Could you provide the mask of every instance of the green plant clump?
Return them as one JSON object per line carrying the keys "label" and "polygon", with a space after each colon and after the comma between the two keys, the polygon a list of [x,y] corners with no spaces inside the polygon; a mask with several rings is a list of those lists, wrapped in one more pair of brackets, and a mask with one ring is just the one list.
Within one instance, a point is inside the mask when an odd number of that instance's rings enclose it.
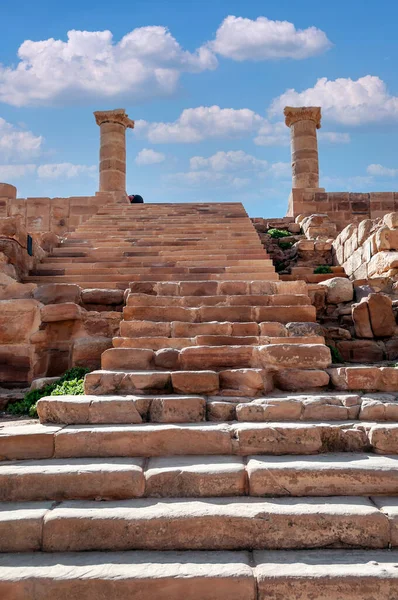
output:
{"label": "green plant clump", "polygon": [[332,363],[335,364],[339,364],[344,363],[344,360],[339,351],[337,347],[332,346],[328,345],[329,350],[330,348],[332,359]]}
{"label": "green plant clump", "polygon": [[331,267],[327,265],[320,265],[314,269],[314,274],[329,274],[333,272]]}
{"label": "green plant clump", "polygon": [[279,246],[282,250],[286,250],[292,248],[293,244],[293,242],[279,242]]}
{"label": "green plant clump", "polygon": [[11,404],[6,409],[10,414],[21,415],[27,414],[32,417],[37,417],[36,405],[39,399],[46,396],[67,395],[84,395],[84,390],[83,385],[84,377],[90,370],[83,367],[74,367],[64,373],[64,374],[57,382],[48,385],[41,389],[27,392],[22,400]]}
{"label": "green plant clump", "polygon": [[269,229],[267,233],[272,237],[270,238],[278,239],[286,237],[290,237],[292,235],[289,231],[282,229],[272,228],[270,229]]}

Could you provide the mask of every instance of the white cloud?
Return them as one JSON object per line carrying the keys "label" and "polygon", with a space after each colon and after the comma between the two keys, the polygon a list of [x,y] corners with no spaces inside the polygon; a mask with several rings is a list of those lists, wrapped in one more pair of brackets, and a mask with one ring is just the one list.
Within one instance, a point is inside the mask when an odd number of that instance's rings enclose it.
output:
{"label": "white cloud", "polygon": [[338,191],[343,190],[348,191],[365,192],[369,191],[369,186],[373,184],[374,180],[372,176],[360,176],[344,177],[322,176],[321,178],[322,184],[324,184],[328,187],[328,191]]}
{"label": "white cloud", "polygon": [[69,179],[79,177],[83,175],[95,176],[97,172],[97,166],[88,166],[69,163],[65,162],[66,163],[60,163],[44,164],[37,167],[37,174],[39,178],[46,179]]}
{"label": "white cloud", "polygon": [[391,168],[385,167],[379,164],[372,164],[367,167],[367,172],[369,175],[376,176],[381,176],[394,177],[398,176],[398,168],[394,169],[395,168]]}
{"label": "white cloud", "polygon": [[268,164],[266,160],[261,160],[242,151],[220,151],[215,154],[207,158],[199,156],[192,157],[190,160],[190,169],[194,171],[202,169],[209,169],[218,172],[225,171],[248,170],[266,169]]}
{"label": "white cloud", "polygon": [[324,141],[328,143],[335,144],[346,144],[350,143],[351,139],[348,133],[333,132],[323,131],[318,131],[318,138],[320,141]]}
{"label": "white cloud", "polygon": [[314,87],[298,92],[291,88],[274,100],[270,108],[270,115],[279,115],[285,106],[303,106],[310,105],[321,106],[323,116],[347,125],[359,125],[363,123],[398,120],[398,97],[392,95],[388,92],[386,84],[377,76],[368,75],[355,81],[349,78],[343,78],[332,80],[325,78],[318,79]]}
{"label": "white cloud", "polygon": [[265,146],[285,146],[289,145],[290,139],[289,130],[283,121],[272,123],[265,119],[264,118],[261,125],[254,140],[256,145]]}
{"label": "white cloud", "polygon": [[164,162],[166,157],[163,153],[155,151],[152,149],[142,149],[138,154],[135,160],[136,164],[141,165],[149,165],[156,164]]}
{"label": "white cloud", "polygon": [[196,186],[201,186],[206,183],[217,184],[230,184],[232,180],[231,176],[227,176],[223,173],[203,170],[198,171],[180,172],[165,176],[167,180],[173,183],[186,185],[195,187]]}
{"label": "white cloud", "polygon": [[261,16],[254,20],[229,15],[223,22],[217,31],[215,40],[209,44],[211,49],[218,54],[238,61],[249,60],[261,60],[287,58],[302,59],[322,53],[331,47],[331,43],[324,32],[314,26],[303,30],[295,28],[294,24],[287,21],[274,21]]}
{"label": "white cloud", "polygon": [[5,161],[24,160],[32,158],[40,154],[43,138],[42,136],[36,136],[31,132],[15,126],[0,117],[0,159]]}
{"label": "white cloud", "polygon": [[7,182],[22,178],[28,175],[34,174],[36,170],[36,165],[30,164],[13,165],[7,164],[9,165],[0,165],[0,181]]}
{"label": "white cloud", "polygon": [[288,178],[292,176],[292,171],[291,164],[287,162],[278,162],[272,164],[269,169],[269,173],[274,177],[283,179],[284,178]]}
{"label": "white cloud", "polygon": [[127,97],[130,104],[152,97],[172,94],[176,90],[181,72],[199,72],[217,67],[217,59],[209,47],[203,46],[192,53],[185,51],[165,26],[148,26],[134,29],[115,44],[111,31],[68,31],[66,42],[51,38],[41,41],[25,40],[18,50],[19,61],[16,66],[5,67],[0,65],[0,101],[19,106],[56,103],[64,104],[71,100],[104,100],[117,97]]}
{"label": "white cloud", "polygon": [[239,189],[247,186],[255,180],[264,178],[273,179],[284,179],[291,176],[291,168],[289,163],[278,162],[270,165],[266,160],[261,160],[256,157],[241,151],[220,151],[209,157],[195,156],[190,159],[190,170],[186,172],[180,172],[166,176],[167,181],[180,185],[184,185],[192,187],[208,184],[212,186]]}
{"label": "white cloud", "polygon": [[196,143],[208,139],[220,138],[225,139],[237,139],[254,135],[254,141],[258,146],[289,145],[289,131],[283,122],[272,123],[250,109],[246,108],[242,109],[224,108],[214,105],[209,107],[203,106],[184,110],[175,122],[149,122],[142,120],[136,121],[135,126],[136,135],[147,139],[152,143]]}
{"label": "white cloud", "polygon": [[192,143],[211,138],[235,138],[249,135],[257,131],[261,126],[264,120],[261,116],[249,109],[237,109],[227,108],[223,109],[218,106],[214,106],[185,109],[176,121],[167,123],[159,122],[149,123],[145,121],[137,121],[135,127],[138,134],[146,137],[152,143]]}

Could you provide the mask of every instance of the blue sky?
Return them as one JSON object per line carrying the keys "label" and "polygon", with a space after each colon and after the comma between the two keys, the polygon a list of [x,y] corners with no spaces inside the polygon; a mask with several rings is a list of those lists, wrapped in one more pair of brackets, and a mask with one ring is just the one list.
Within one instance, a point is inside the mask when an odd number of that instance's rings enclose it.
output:
{"label": "blue sky", "polygon": [[336,0],[332,3],[307,0],[296,1],[186,0],[93,1],[60,3],[41,1],[3,3],[0,13],[3,26],[0,47],[0,180],[17,185],[19,197],[92,195],[97,188],[99,130],[91,113],[95,110],[123,107],[136,122],[136,130],[127,132],[127,192],[142,194],[147,202],[243,201],[251,216],[284,216],[291,184],[289,139],[282,115],[284,105],[322,105],[323,117],[319,138],[321,185],[329,191],[390,191],[398,189],[398,156],[395,148],[398,134],[397,18],[398,6],[390,0],[372,2]]}

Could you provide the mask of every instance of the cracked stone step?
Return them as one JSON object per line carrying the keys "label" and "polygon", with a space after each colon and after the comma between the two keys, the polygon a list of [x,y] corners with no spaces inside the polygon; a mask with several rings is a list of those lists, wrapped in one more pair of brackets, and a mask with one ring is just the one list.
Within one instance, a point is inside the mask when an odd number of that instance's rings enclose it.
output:
{"label": "cracked stone step", "polygon": [[[314,498],[283,498],[265,499],[230,497],[226,498],[186,499],[175,498],[159,499],[142,498],[138,499],[100,502],[84,501],[65,501],[50,508],[47,503],[31,503],[31,511],[35,510],[34,523],[36,530],[41,532],[40,548],[46,552],[68,552],[102,550],[222,550],[323,548],[328,547],[387,548],[390,543],[390,525],[387,517],[368,498],[335,496]],[[0,551],[13,552],[13,543],[18,546],[19,551],[32,551],[31,543],[24,542],[24,533],[27,522],[25,504],[8,504],[0,505],[1,529],[6,532],[8,523],[12,524],[14,536],[0,535]],[[17,516],[20,511],[25,516],[21,519]]]}
{"label": "cracked stone step", "polygon": [[74,459],[60,459],[38,460],[11,462],[0,464],[0,502],[11,502],[41,500],[90,499],[125,499],[143,496],[145,489],[145,481],[143,473],[144,458],[120,458],[98,459],[76,458]]}
{"label": "cracked stone step", "polygon": [[[247,457],[247,470],[249,485],[249,494],[253,496],[330,496],[339,495],[344,496],[381,494],[398,494],[398,456],[381,456],[365,453],[331,453],[317,456],[263,456]],[[388,499],[381,499],[380,509],[385,501],[388,505]]]}
{"label": "cracked stone step", "polygon": [[294,294],[256,295],[235,295],[182,296],[163,296],[159,295],[155,296],[139,293],[131,293],[128,297],[126,306],[137,306],[158,306],[167,307],[172,306],[193,307],[222,305],[229,306],[286,306],[311,305],[311,300],[308,295]]}
{"label": "cracked stone step", "polygon": [[163,423],[125,424],[87,424],[63,426],[40,425],[7,427],[0,431],[0,456],[2,460],[20,460],[52,458],[115,457],[144,457],[182,455],[239,455],[243,456],[262,455],[315,455],[332,452],[374,452],[381,455],[398,454],[398,449],[392,446],[384,449],[386,442],[393,437],[397,438],[398,424],[381,424],[362,422],[323,422],[306,423],[279,422],[269,423],[217,423],[211,422],[180,424]]}
{"label": "cracked stone step", "polygon": [[104,553],[3,554],[0,558],[0,597],[11,600],[70,600],[74,597],[86,600],[97,600],[101,597],[111,600],[146,600],[150,598],[158,600],[226,600],[257,600],[256,585],[248,552],[136,552]]}
{"label": "cracked stone step", "polygon": [[284,324],[291,322],[316,322],[315,306],[309,305],[299,305],[291,306],[202,306],[198,308],[192,308],[177,306],[128,306],[123,309],[123,320],[132,320],[164,322],[178,321],[183,322],[232,322],[276,322]]}
{"label": "cracked stone step", "polygon": [[383,550],[349,550],[254,551],[253,556],[255,566],[254,571],[257,582],[258,600],[279,600],[283,598],[289,599],[312,600],[361,600],[392,599],[397,596],[398,582],[398,552]]}
{"label": "cracked stone step", "polygon": [[114,348],[130,348],[160,350],[167,348],[172,348],[180,350],[186,347],[193,346],[220,346],[231,345],[235,346],[275,344],[325,344],[325,338],[319,336],[295,338],[256,336],[243,336],[241,337],[229,335],[224,336],[216,335],[205,335],[192,338],[168,337],[114,337],[112,343]]}

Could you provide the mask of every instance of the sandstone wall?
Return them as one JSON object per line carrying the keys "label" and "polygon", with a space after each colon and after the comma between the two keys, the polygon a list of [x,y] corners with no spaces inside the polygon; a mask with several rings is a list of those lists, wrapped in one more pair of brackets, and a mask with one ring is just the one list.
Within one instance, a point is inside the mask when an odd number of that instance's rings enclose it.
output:
{"label": "sandstone wall", "polygon": [[346,273],[351,279],[364,279],[380,277],[386,277],[397,278],[398,274],[398,213],[388,213],[381,219],[366,219],[358,223],[349,224],[337,237],[333,243],[334,263],[343,266]]}
{"label": "sandstone wall", "polygon": [[318,192],[313,190],[293,189],[290,196],[287,216],[310,215],[318,213],[328,214],[332,221],[336,224],[339,231],[351,223],[358,223],[365,219],[376,219],[382,217],[387,213],[398,211],[398,192],[379,192],[361,193],[339,192]]}
{"label": "sandstone wall", "polygon": [[98,209],[105,204],[117,201],[129,201],[124,196],[119,194],[99,192],[92,196],[69,197],[65,198],[60,197],[52,198],[46,197],[16,198],[17,191],[14,186],[0,183],[0,218],[9,217],[18,217],[29,234],[51,232],[61,236],[75,229],[93,215],[97,213]]}

